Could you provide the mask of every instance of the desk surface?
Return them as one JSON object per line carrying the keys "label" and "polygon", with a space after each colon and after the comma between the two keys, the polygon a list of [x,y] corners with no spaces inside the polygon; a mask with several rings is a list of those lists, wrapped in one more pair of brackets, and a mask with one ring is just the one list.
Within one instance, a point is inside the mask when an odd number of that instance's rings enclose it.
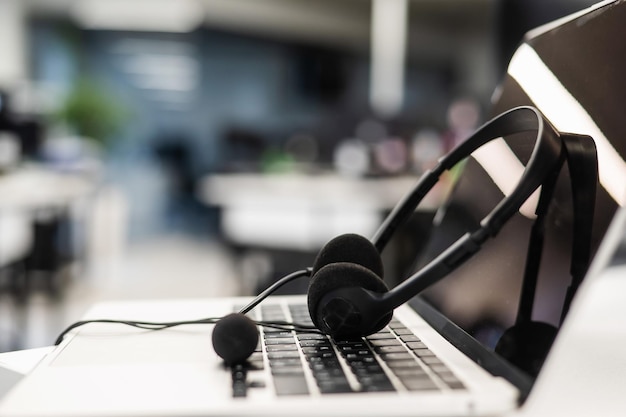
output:
{"label": "desk surface", "polygon": [[[245,246],[259,246],[267,248],[283,249],[317,250],[331,238],[340,234],[350,232],[370,236],[375,232],[386,214],[418,183],[418,177],[410,175],[391,177],[369,178],[358,178],[331,174],[308,175],[295,174],[223,174],[209,175],[202,180],[197,191],[200,199],[206,204],[221,207],[222,213],[220,218],[222,231],[231,242]],[[438,184],[416,210],[431,211],[437,208],[446,189],[445,185]]]}
{"label": "desk surface", "polygon": [[29,210],[43,208],[55,208],[64,207],[78,198],[85,196],[94,189],[94,180],[88,176],[80,173],[65,172],[36,165],[28,165],[0,175],[0,210]]}
{"label": "desk surface", "polygon": [[[206,176],[200,183],[198,194],[202,201],[208,204],[231,207],[236,206],[275,207],[279,205],[283,207],[308,209],[313,207],[326,208],[353,208],[379,210],[391,209],[410,190],[417,184],[419,177],[415,175],[364,178],[343,176],[333,173],[311,175],[295,173],[288,174],[216,174]],[[434,191],[427,196],[420,207],[434,209],[440,200],[441,187],[435,187]]]}
{"label": "desk surface", "polygon": [[0,231],[0,266],[8,264],[23,257],[32,246],[34,237],[31,225],[34,217],[40,213],[47,214],[47,210],[54,210],[67,209],[74,203],[86,197],[95,190],[96,184],[93,176],[80,172],[66,172],[36,164],[27,164],[9,172],[0,174]]}

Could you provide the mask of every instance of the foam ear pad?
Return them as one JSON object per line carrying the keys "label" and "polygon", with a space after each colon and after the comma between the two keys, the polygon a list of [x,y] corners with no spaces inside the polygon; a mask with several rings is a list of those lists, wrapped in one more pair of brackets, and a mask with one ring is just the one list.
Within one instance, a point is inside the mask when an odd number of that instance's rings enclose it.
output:
{"label": "foam ear pad", "polygon": [[333,263],[344,262],[358,264],[370,270],[380,278],[384,277],[382,260],[380,254],[371,242],[365,237],[355,234],[345,234],[336,237],[328,242],[320,251],[313,264],[312,276],[323,267]]}
{"label": "foam ear pad", "polygon": [[318,328],[322,329],[322,312],[319,304],[323,297],[329,293],[340,288],[357,287],[361,287],[374,292],[383,293],[387,292],[388,288],[381,278],[368,268],[358,264],[346,262],[335,262],[322,267],[312,278],[309,285],[307,300],[310,315],[313,322]]}

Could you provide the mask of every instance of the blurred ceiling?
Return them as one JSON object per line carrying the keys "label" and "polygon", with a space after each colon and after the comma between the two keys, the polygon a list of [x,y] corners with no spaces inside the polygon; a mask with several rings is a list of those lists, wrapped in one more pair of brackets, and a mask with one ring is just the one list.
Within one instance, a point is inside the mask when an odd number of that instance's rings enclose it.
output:
{"label": "blurred ceiling", "polygon": [[[0,0],[0,5],[5,1],[17,3],[26,7],[29,15],[71,19],[84,27],[105,29],[106,25],[94,25],[96,21],[108,16],[109,24],[126,24],[144,26],[143,30],[186,32],[202,26],[240,34],[354,51],[364,54],[370,54],[372,0]],[[481,91],[491,91],[493,77],[488,63],[496,56],[497,6],[505,2],[526,9],[533,4],[537,7],[583,8],[594,0],[408,0],[408,21],[406,51],[406,61],[440,68],[444,66],[466,74],[465,84]]]}
{"label": "blurred ceiling", "polygon": [[[190,13],[202,15],[200,21],[203,26],[239,33],[278,38],[289,41],[297,41],[353,48],[367,51],[369,47],[371,0],[160,0],[121,0],[126,5],[142,2],[150,5],[139,16],[144,22],[151,15],[165,23],[159,15],[159,4],[168,5],[176,4],[178,8],[187,7]],[[491,30],[493,0],[409,0],[409,55],[425,52],[437,45],[436,49],[440,49],[462,37],[480,36]],[[118,0],[22,0],[31,15],[76,18],[76,9],[95,9],[94,4],[112,6]]]}

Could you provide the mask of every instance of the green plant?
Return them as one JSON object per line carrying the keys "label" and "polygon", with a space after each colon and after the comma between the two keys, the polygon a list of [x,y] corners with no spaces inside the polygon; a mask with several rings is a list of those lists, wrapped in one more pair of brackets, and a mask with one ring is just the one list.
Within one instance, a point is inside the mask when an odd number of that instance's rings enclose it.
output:
{"label": "green plant", "polygon": [[90,138],[105,146],[112,140],[114,136],[122,126],[127,118],[127,112],[115,97],[93,80],[84,78],[77,81],[67,98],[57,113],[56,118],[67,125],[78,135]]}

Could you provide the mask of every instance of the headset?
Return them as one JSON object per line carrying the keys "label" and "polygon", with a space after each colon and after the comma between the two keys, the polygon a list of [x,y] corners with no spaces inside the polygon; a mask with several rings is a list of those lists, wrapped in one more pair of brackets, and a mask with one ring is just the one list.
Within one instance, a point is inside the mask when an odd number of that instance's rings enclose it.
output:
{"label": "headset", "polygon": [[[559,134],[536,108],[526,106],[515,108],[499,115],[479,128],[476,132],[440,160],[434,168],[424,174],[416,186],[392,211],[375,234],[371,241],[352,235],[341,236],[330,241],[321,251],[314,264],[307,297],[308,307],[313,323],[323,332],[335,337],[348,337],[369,335],[383,328],[390,321],[393,310],[447,275],[478,251],[483,243],[497,234],[502,227],[531,195],[561,163],[563,148]],[[442,174],[452,168],[480,147],[495,139],[526,131],[536,131],[536,139],[530,158],[520,179],[512,192],[503,198],[500,202],[481,222],[477,229],[466,233],[432,261],[389,291],[382,279],[382,264],[380,254],[396,230],[405,223],[425,196],[439,180]]]}
{"label": "headset", "polygon": [[[522,205],[562,163],[564,151],[560,135],[535,107],[521,106],[502,113],[480,127],[468,138],[439,160],[435,167],[423,174],[416,185],[392,210],[371,239],[354,234],[341,235],[333,239],[322,248],[311,267],[289,274],[265,290],[240,311],[221,318],[204,319],[196,322],[216,323],[212,336],[213,345],[217,354],[230,364],[241,363],[255,350],[258,340],[257,325],[285,326],[290,330],[321,332],[336,338],[346,338],[370,335],[384,328],[392,318],[393,310],[444,277],[476,253],[489,238],[493,238]],[[422,200],[438,182],[441,176],[482,146],[494,140],[519,133],[536,131],[536,137],[530,158],[519,181],[511,193],[505,196],[489,214],[482,219],[478,228],[465,234],[424,267],[390,290],[383,281],[382,252],[398,228],[405,224]],[[288,323],[268,323],[251,321],[245,314],[282,285],[300,277],[310,277],[307,298],[309,312],[315,328]],[[190,322],[150,323],[148,328],[157,329]],[[58,337],[59,344],[63,337],[73,326]]]}

